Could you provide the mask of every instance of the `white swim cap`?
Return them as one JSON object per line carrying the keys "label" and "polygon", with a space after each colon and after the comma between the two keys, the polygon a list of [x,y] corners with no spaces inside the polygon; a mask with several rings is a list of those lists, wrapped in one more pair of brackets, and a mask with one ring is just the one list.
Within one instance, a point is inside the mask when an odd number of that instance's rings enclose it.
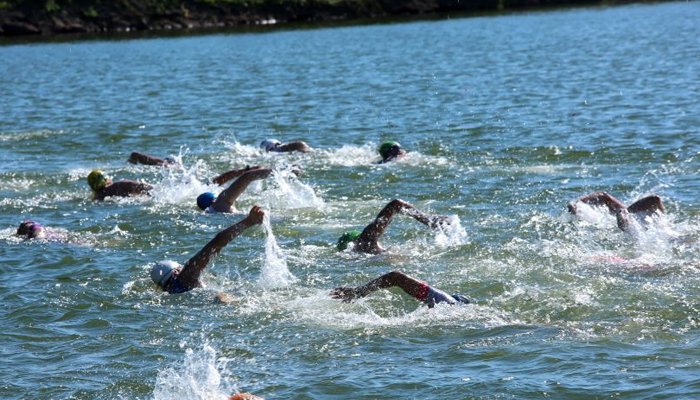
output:
{"label": "white swim cap", "polygon": [[165,290],[165,286],[174,273],[177,268],[179,268],[179,264],[173,261],[168,260],[157,262],[152,268],[150,273],[152,281],[161,288]]}
{"label": "white swim cap", "polygon": [[277,149],[281,144],[278,140],[274,139],[265,139],[267,140],[262,141],[260,145],[261,148],[268,152],[273,151],[277,151]]}

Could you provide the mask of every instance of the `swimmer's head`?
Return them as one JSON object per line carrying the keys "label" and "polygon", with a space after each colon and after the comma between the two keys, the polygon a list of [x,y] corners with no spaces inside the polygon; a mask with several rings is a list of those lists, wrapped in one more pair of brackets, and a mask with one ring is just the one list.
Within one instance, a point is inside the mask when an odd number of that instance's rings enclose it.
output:
{"label": "swimmer's head", "polygon": [[401,156],[405,154],[405,153],[401,146],[398,142],[392,141],[386,141],[379,146],[378,151],[381,156],[384,160],[395,157]]}
{"label": "swimmer's head", "polygon": [[353,241],[359,237],[361,233],[361,232],[357,230],[352,230],[354,231],[345,232],[338,240],[337,245],[337,249],[341,251],[347,249],[349,243]]}
{"label": "swimmer's head", "polygon": [[17,230],[17,235],[25,236],[30,239],[35,238],[41,238],[45,236],[45,232],[43,226],[37,222],[30,220],[26,220],[20,224]]}
{"label": "swimmer's head", "polygon": [[98,170],[94,170],[88,175],[87,180],[89,185],[94,191],[98,191],[106,187],[108,179],[107,178],[102,171]]}
{"label": "swimmer's head", "polygon": [[164,160],[166,164],[179,164],[179,163],[175,157],[171,155],[170,155],[166,157],[165,158]]}
{"label": "swimmer's head", "polygon": [[176,270],[180,267],[177,263],[173,261],[168,260],[157,262],[152,268],[150,274],[151,278],[156,285],[161,289],[165,290],[167,284],[174,274]]}
{"label": "swimmer's head", "polygon": [[277,152],[281,144],[278,140],[274,139],[267,139],[263,141],[262,141],[260,145],[260,147],[266,151],[267,152]]}
{"label": "swimmer's head", "polygon": [[467,297],[460,294],[452,294],[452,297],[458,301],[464,304],[469,304],[471,303],[469,299]]}
{"label": "swimmer's head", "polygon": [[210,206],[212,205],[216,198],[216,196],[211,192],[205,192],[197,197],[197,205],[200,209],[205,210]]}

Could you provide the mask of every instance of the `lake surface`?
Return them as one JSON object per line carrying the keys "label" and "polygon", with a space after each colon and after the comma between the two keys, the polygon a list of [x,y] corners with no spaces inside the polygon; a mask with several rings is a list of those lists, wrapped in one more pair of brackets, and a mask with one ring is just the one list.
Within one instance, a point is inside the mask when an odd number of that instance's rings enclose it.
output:
{"label": "lake surface", "polygon": [[[700,2],[678,2],[305,30],[218,34],[190,37],[24,44],[5,41],[0,50],[0,356],[0,399],[222,399],[240,389],[272,399],[599,399],[700,398],[700,202]],[[237,204],[242,213],[259,203],[269,212],[269,225],[254,227],[228,245],[202,275],[206,286],[180,296],[156,291],[147,274],[153,262],[167,258],[184,263],[218,232],[244,216],[201,213],[194,204],[198,193],[220,189],[206,182],[222,171],[257,164],[276,168],[280,173],[252,185]],[[344,231],[363,228],[393,198],[401,198],[428,212],[451,216],[451,228],[434,232],[406,216],[396,216],[382,241],[388,252],[375,256],[335,250],[335,241]],[[470,306],[428,308],[397,289],[379,291],[349,305],[330,298],[329,290],[342,285],[359,285],[392,270],[400,270],[448,292],[460,292],[474,300]],[[602,189],[629,204],[649,194],[661,195],[667,210],[634,235],[621,232],[606,210],[584,206],[577,218],[565,211],[569,200]],[[116,179],[140,179],[155,185],[153,196],[93,202],[85,177],[97,167]],[[264,154],[257,146],[265,138],[307,141],[316,151],[311,154]],[[183,171],[127,164],[131,151],[181,157]],[[376,147],[384,140],[399,140],[409,154],[398,162],[378,166]],[[31,217],[52,232],[50,239],[26,241],[13,234],[20,222]],[[238,301],[219,305],[211,300],[221,291]],[[306,173],[298,179],[287,172],[294,163]]]}

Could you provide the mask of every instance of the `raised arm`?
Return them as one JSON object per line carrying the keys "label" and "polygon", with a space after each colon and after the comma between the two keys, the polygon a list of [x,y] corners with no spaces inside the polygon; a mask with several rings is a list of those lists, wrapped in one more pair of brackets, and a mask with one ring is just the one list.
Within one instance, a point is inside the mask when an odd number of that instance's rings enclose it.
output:
{"label": "raised arm", "polygon": [[251,182],[266,178],[272,171],[271,169],[262,168],[248,171],[243,174],[218,196],[212,205],[214,209],[219,212],[230,212],[236,199],[242,194]]}
{"label": "raised arm", "polygon": [[197,286],[200,273],[209,264],[210,260],[214,257],[232,240],[238,236],[248,228],[262,223],[264,213],[260,206],[255,205],[250,211],[249,215],[239,222],[220,232],[196,254],[186,262],[181,272],[179,273],[178,278],[185,286]]}
{"label": "raised arm", "polygon": [[424,283],[399,271],[392,271],[373,280],[364,285],[356,287],[340,287],[331,291],[331,296],[336,299],[340,299],[346,302],[349,302],[356,298],[364,297],[377,290],[396,286],[400,287],[403,291],[411,296],[416,298],[420,297],[420,289]]}
{"label": "raised arm", "polygon": [[162,166],[167,162],[163,159],[159,158],[148,155],[138,152],[132,152],[128,160],[128,162],[135,164],[158,165]]}
{"label": "raised arm", "polygon": [[237,169],[225,172],[218,176],[212,179],[212,182],[219,185],[223,185],[225,183],[242,175],[248,171],[253,170],[260,169],[264,167],[257,165],[255,166],[247,166],[242,169]]}
{"label": "raised arm", "polygon": [[651,195],[643,198],[635,202],[626,209],[631,213],[645,213],[652,214],[658,211],[665,212],[665,209],[662,202],[660,197],[655,195]]}
{"label": "raised arm", "polygon": [[305,142],[301,141],[297,141],[288,143],[279,146],[279,150],[283,152],[288,152],[297,151],[305,153],[309,153],[313,151],[311,147],[308,146]]}
{"label": "raised arm", "polygon": [[569,212],[575,215],[577,211],[576,206],[578,202],[597,206],[602,205],[606,206],[611,213],[615,213],[619,210],[627,207],[619,200],[605,192],[599,191],[601,192],[595,192],[581,197],[569,203],[568,208]]}
{"label": "raised arm", "polygon": [[374,221],[364,229],[356,241],[359,245],[376,243],[385,232],[391,221],[396,213],[402,213],[411,216],[419,222],[432,228],[439,226],[445,219],[445,217],[439,216],[434,216],[420,211],[411,204],[399,199],[395,199],[386,205],[380,212]]}

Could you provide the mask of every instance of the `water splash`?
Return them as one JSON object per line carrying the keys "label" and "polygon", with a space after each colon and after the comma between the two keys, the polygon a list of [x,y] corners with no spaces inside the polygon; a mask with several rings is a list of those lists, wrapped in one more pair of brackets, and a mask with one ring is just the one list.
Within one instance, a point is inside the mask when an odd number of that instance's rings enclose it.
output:
{"label": "water splash", "polygon": [[312,188],[308,185],[301,182],[293,172],[294,167],[290,167],[279,170],[275,170],[270,177],[278,187],[265,193],[264,203],[274,208],[289,208],[293,209],[304,208],[321,208],[325,205],[323,200],[317,196]]}
{"label": "water splash", "polygon": [[206,343],[201,350],[197,351],[186,349],[185,358],[181,366],[174,368],[167,368],[159,372],[154,389],[154,400],[186,399],[199,400],[217,399],[226,400],[232,391],[228,388],[217,367],[217,359],[215,349]]}
{"label": "water splash", "polygon": [[461,221],[457,215],[452,215],[447,217],[447,224],[442,224],[436,229],[435,244],[440,247],[449,247],[462,245],[469,243],[467,232],[461,225]]}
{"label": "water splash", "polygon": [[298,279],[289,271],[284,254],[277,244],[276,240],[271,228],[269,213],[266,211],[262,224],[266,233],[265,254],[265,258],[258,281],[259,285],[265,288],[273,288],[286,287]]}
{"label": "water splash", "polygon": [[[188,168],[181,164],[182,168],[163,168],[161,172],[162,174],[162,179],[150,192],[154,202],[158,204],[176,204],[185,203],[194,204],[192,200],[202,193],[215,190],[214,185],[210,185],[200,182],[197,177],[205,168],[203,161],[199,160],[192,167]],[[181,158],[175,158],[180,162],[182,161]]]}

